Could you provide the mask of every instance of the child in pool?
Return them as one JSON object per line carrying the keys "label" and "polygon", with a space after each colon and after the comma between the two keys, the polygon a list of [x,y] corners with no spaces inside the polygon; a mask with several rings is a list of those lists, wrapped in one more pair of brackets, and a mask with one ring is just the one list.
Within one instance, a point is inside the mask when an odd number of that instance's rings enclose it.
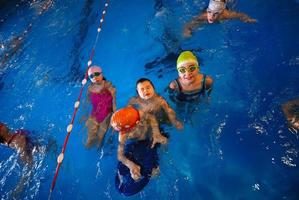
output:
{"label": "child in pool", "polygon": [[[154,170],[158,167],[157,159],[153,159],[150,157],[156,157],[157,152],[156,151],[155,146],[157,143],[166,144],[168,139],[162,135],[159,130],[158,124],[155,117],[148,113],[138,110],[131,106],[124,108],[119,110],[112,115],[111,121],[111,125],[115,130],[119,131],[119,140],[118,151],[117,156],[119,161],[129,169],[132,179],[137,180],[141,178],[141,167],[142,167]],[[132,148],[132,152],[126,152],[126,151],[130,145],[137,145],[139,144],[144,145],[145,150],[142,152],[134,152],[134,148]],[[141,166],[137,163],[138,161],[141,163],[147,163],[148,166]],[[144,153],[146,155],[140,155],[140,153]]]}
{"label": "child in pool", "polygon": [[92,83],[88,88],[88,93],[89,99],[92,105],[92,109],[91,114],[86,122],[86,125],[88,129],[88,138],[86,144],[87,148],[91,147],[97,140],[97,145],[100,146],[102,145],[102,141],[105,135],[109,125],[111,114],[115,111],[116,107],[115,94],[115,89],[109,81],[105,80],[101,68],[97,66],[91,66],[88,71],[88,76]]}
{"label": "child in pool", "polygon": [[227,0],[210,0],[208,8],[203,12],[198,15],[198,16],[194,17],[192,21],[187,23],[184,28],[184,37],[190,37],[192,33],[192,31],[198,27],[199,26],[207,22],[210,24],[216,22],[224,20],[235,19],[239,19],[244,22],[248,23],[252,23],[256,22],[256,20],[251,18],[247,15],[244,13],[237,12],[227,9],[226,4]]}
{"label": "child in pool", "polygon": [[28,132],[24,130],[17,130],[13,132],[11,132],[7,126],[3,123],[0,122],[0,144],[4,145],[10,148],[17,150],[23,163],[28,164],[32,164],[33,155],[32,154],[33,149],[33,145],[30,141],[29,137],[28,136]]}
{"label": "child in pool", "polygon": [[160,124],[166,122],[167,122],[167,117],[173,126],[174,126],[178,129],[182,129],[183,125],[180,121],[176,119],[176,115],[174,110],[170,107],[166,100],[155,92],[155,88],[153,84],[150,80],[145,78],[140,78],[136,83],[136,88],[138,96],[134,97],[131,98],[128,104],[134,106],[138,106],[136,107],[144,112],[147,112],[155,116],[157,120]]}
{"label": "child in pool", "polygon": [[183,51],[179,56],[177,60],[177,68],[179,77],[171,82],[169,85],[169,89],[170,93],[174,99],[182,102],[187,101],[194,101],[199,100],[201,96],[205,96],[206,94],[209,96],[212,90],[213,80],[211,77],[204,74],[199,73],[199,65],[196,56],[192,52],[188,51]]}
{"label": "child in pool", "polygon": [[299,129],[299,99],[295,99],[287,102],[282,105],[282,109],[291,129],[295,132],[296,132],[296,134]]}

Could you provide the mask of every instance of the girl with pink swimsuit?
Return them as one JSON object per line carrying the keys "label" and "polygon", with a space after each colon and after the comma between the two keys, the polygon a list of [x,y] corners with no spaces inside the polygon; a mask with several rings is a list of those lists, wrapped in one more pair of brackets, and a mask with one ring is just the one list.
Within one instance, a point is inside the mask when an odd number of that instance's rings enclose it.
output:
{"label": "girl with pink swimsuit", "polygon": [[105,80],[102,73],[102,69],[97,66],[91,66],[88,71],[88,76],[92,83],[88,88],[88,94],[90,102],[91,102],[92,108],[91,114],[86,122],[86,125],[88,129],[88,138],[86,144],[87,149],[97,142],[97,146],[99,147],[102,145],[102,141],[107,131],[110,121],[111,114],[115,111],[116,107],[115,96],[115,89],[109,81]]}

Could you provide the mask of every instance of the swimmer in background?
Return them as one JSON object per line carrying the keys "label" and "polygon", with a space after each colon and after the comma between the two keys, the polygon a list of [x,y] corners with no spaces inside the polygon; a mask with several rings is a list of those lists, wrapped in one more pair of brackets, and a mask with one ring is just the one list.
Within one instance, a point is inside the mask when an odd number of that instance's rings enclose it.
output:
{"label": "swimmer in background", "polygon": [[140,78],[136,83],[136,89],[138,96],[132,97],[129,101],[128,105],[137,106],[135,107],[145,112],[149,113],[153,115],[154,115],[159,123],[159,124],[164,123],[170,121],[170,123],[178,129],[182,129],[183,125],[180,121],[176,119],[176,114],[174,110],[170,107],[166,100],[155,92],[155,88],[152,82],[148,79],[144,78]]}
{"label": "swimmer in background", "polygon": [[0,57],[0,68],[3,68],[8,61],[22,48],[24,43],[24,39],[25,39],[32,28],[32,25],[31,22],[23,32],[22,34],[13,38],[5,44],[1,44],[0,48],[3,49],[3,56]]}
{"label": "swimmer in background", "polygon": [[86,125],[88,129],[88,138],[86,143],[86,147],[89,148],[97,141],[97,145],[99,148],[102,144],[102,141],[106,133],[109,126],[111,114],[115,111],[116,107],[115,93],[116,91],[111,82],[108,81],[104,78],[103,73],[101,68],[97,66],[91,66],[88,71],[88,76],[92,83],[88,88],[88,97],[92,105],[92,109],[91,114],[86,122]]}
{"label": "swimmer in background", "polygon": [[20,158],[20,159],[24,165],[24,167],[20,176],[20,179],[13,190],[9,195],[9,199],[20,199],[20,196],[23,191],[26,184],[31,178],[32,180],[33,172],[33,155],[34,151],[38,148],[37,146],[33,144],[29,137],[30,132],[22,129],[16,130],[12,132],[9,129],[4,123],[0,122],[0,144],[12,149],[16,150]]}
{"label": "swimmer in background", "polygon": [[208,8],[197,16],[193,18],[193,20],[187,23],[184,27],[184,34],[183,32],[184,37],[190,37],[193,31],[201,25],[205,23],[207,23],[211,24],[215,22],[232,19],[238,19],[244,22],[249,23],[254,23],[258,20],[249,17],[247,14],[239,12],[234,11],[227,9],[226,5],[227,1],[225,0],[210,0]]}
{"label": "swimmer in background", "polygon": [[13,132],[12,133],[9,129],[5,124],[0,122],[0,144],[1,144],[8,147],[9,148],[15,149],[18,153],[22,162],[25,164],[30,164],[31,166],[33,158],[33,154],[32,156],[34,146],[30,140],[28,136],[29,132],[21,129]]}
{"label": "swimmer in background", "polygon": [[[36,8],[37,14],[24,30],[22,33],[17,36],[13,37],[11,40],[6,43],[0,43],[0,48],[4,50],[3,57],[0,53],[0,68],[4,67],[5,64],[18,52],[19,52],[24,45],[24,42],[28,35],[31,31],[32,30],[33,22],[39,17],[49,10],[53,4],[53,0],[44,0],[46,1],[38,2],[38,7]],[[37,3],[34,1],[30,3]]]}
{"label": "swimmer in background", "polygon": [[169,85],[169,91],[171,99],[181,101],[179,102],[191,101],[195,101],[200,99],[200,97],[207,95],[209,97],[212,90],[213,80],[211,77],[201,73],[199,73],[199,64],[197,59],[195,55],[190,51],[183,51],[179,56],[177,60],[177,69],[179,77],[171,82]]}
{"label": "swimmer in background", "polygon": [[282,109],[291,129],[295,132],[296,132],[296,134],[299,129],[299,99],[293,99],[295,100],[291,100],[283,104],[282,105]]}
{"label": "swimmer in background", "polygon": [[[7,193],[8,195],[8,199],[21,199],[21,195],[24,191],[25,187],[28,187],[28,182],[33,180],[34,178],[37,165],[39,165],[39,158],[34,158],[34,154],[37,153],[45,155],[49,153],[53,150],[55,151],[57,147],[56,141],[50,138],[46,138],[47,144],[46,146],[43,145],[32,136],[34,132],[22,129],[14,130],[16,131],[11,131],[4,123],[0,122],[0,144],[7,148],[10,148],[17,151],[19,157],[22,165],[22,168],[17,167],[16,170],[21,170],[21,172],[16,175],[21,177],[16,184],[13,190]],[[10,170],[16,168],[13,166],[11,166]],[[15,176],[14,173],[11,175]]]}
{"label": "swimmer in background", "polygon": [[[147,163],[150,161],[149,168],[154,168],[153,170],[157,169],[158,165],[156,160],[151,159],[151,157],[155,157],[157,153],[155,147],[155,145],[159,143],[163,144],[167,144],[167,138],[162,135],[159,130],[158,123],[153,115],[146,113],[131,106],[124,108],[119,110],[112,115],[111,122],[111,126],[117,131],[119,131],[119,140],[117,156],[119,161],[129,169],[132,179],[137,180],[141,178],[141,167],[135,160],[135,163],[133,159],[138,159],[134,156],[134,152],[126,152],[128,146],[136,144],[136,145],[140,144],[144,146],[147,150],[142,153],[148,153],[152,156],[142,155],[139,159],[150,159],[145,162]],[[137,155],[142,152],[136,152]]]}

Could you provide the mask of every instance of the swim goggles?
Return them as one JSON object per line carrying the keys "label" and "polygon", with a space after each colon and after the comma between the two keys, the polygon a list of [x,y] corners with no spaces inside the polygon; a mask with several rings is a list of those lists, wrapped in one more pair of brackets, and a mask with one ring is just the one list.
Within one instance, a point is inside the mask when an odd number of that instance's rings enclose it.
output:
{"label": "swim goggles", "polygon": [[101,75],[103,73],[99,72],[95,72],[95,73],[89,75],[89,78],[92,79],[95,77],[97,77]]}
{"label": "swim goggles", "polygon": [[183,74],[187,72],[191,73],[195,71],[197,68],[198,70],[198,67],[194,65],[189,66],[188,68],[184,67],[181,67],[177,68],[178,72]]}

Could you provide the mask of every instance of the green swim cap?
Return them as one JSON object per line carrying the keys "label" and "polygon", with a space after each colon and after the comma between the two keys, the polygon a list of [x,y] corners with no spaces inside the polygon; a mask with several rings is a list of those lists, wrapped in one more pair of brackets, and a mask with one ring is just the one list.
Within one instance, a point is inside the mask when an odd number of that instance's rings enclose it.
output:
{"label": "green swim cap", "polygon": [[177,60],[177,68],[181,67],[184,63],[189,62],[194,62],[194,64],[198,67],[199,67],[197,58],[196,57],[191,51],[183,51],[179,56]]}

